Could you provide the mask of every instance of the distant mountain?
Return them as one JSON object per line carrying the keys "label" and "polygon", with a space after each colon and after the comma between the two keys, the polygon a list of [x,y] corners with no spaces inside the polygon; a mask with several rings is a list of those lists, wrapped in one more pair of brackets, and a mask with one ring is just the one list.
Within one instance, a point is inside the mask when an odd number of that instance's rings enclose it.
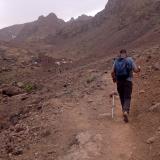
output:
{"label": "distant mountain", "polygon": [[160,0],[109,0],[104,10],[98,13],[95,17],[88,20],[82,23],[73,21],[72,23],[68,23],[65,27],[58,31],[56,35],[47,37],[45,40],[45,43],[48,43],[54,46],[61,44],[59,48],[57,49],[59,53],[63,55],[71,53],[76,57],[83,57],[91,55],[96,55],[96,56],[108,53],[109,50],[115,49],[119,47],[130,46],[134,44],[138,45],[145,42],[149,42],[160,41],[159,35],[160,23]]}
{"label": "distant mountain", "polygon": [[37,21],[26,24],[25,25],[21,31],[18,35],[15,40],[18,41],[35,41],[44,39],[48,36],[54,36],[60,32],[62,30],[68,30],[68,27],[74,30],[71,26],[78,27],[79,27],[83,24],[88,22],[88,21],[92,19],[92,17],[90,16],[83,15],[78,17],[77,19],[73,19],[73,17],[69,22],[65,22],[57,17],[54,13],[50,13],[47,17],[41,16],[39,17]]}
{"label": "distant mountain", "polygon": [[17,36],[20,32],[24,26],[24,24],[20,24],[22,25],[15,25],[8,27],[5,28],[0,30],[0,40],[7,41],[11,40],[17,37]]}
{"label": "distant mountain", "polygon": [[31,39],[37,40],[41,39],[45,37],[49,34],[53,34],[54,35],[56,33],[57,29],[61,28],[65,23],[63,20],[57,18],[57,17],[54,13],[50,13],[48,16],[44,17],[45,16],[40,16],[36,21],[28,23],[17,25],[11,26],[0,30],[0,40],[7,41],[14,40],[18,41],[33,40]]}
{"label": "distant mountain", "polygon": [[69,22],[65,22],[61,19],[58,18],[54,13],[50,13],[48,16],[44,17],[45,16],[40,16],[36,21],[28,23],[17,25],[11,26],[0,30],[0,40],[8,41],[12,40],[17,41],[35,41],[46,38],[48,35],[52,35],[53,36],[60,30],[66,26],[67,29],[68,24],[77,25],[84,22],[89,20],[93,17],[85,15],[83,15],[80,16],[76,19],[72,18]]}
{"label": "distant mountain", "polygon": [[[106,7],[94,17],[83,15],[76,19],[72,18],[70,21],[66,22],[60,19],[53,13],[49,14],[47,17],[41,16],[37,19],[39,20],[33,22],[24,24],[16,35],[13,41],[16,42],[31,43],[33,48],[39,48],[41,51],[48,52],[64,57],[65,56],[70,56],[76,58],[80,58],[92,55],[99,56],[108,53],[108,51],[117,48],[126,46],[140,45],[141,43],[154,42],[160,41],[159,35],[160,25],[160,0],[108,0]],[[0,34],[2,31],[0,29]],[[10,36],[10,41],[12,38]]]}
{"label": "distant mountain", "polygon": [[45,38],[48,34],[50,34],[54,35],[57,31],[58,29],[62,27],[65,23],[63,20],[57,18],[57,17],[54,13],[50,13],[47,17],[41,16],[37,19],[39,20],[29,23],[25,24],[23,28],[16,38],[15,40],[21,41],[28,40],[30,41],[35,40],[33,41]]}
{"label": "distant mountain", "polygon": [[92,19],[93,17],[92,16],[88,16],[84,14],[80,16],[76,19],[74,20],[77,21],[87,21]]}

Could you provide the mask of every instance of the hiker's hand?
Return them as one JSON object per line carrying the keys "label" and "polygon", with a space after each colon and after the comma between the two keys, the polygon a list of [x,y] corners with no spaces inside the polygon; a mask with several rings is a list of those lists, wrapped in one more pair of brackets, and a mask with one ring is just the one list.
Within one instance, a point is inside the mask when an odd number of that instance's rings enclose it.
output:
{"label": "hiker's hand", "polygon": [[142,71],[141,70],[141,67],[139,65],[138,67],[138,72]]}
{"label": "hiker's hand", "polygon": [[114,84],[115,82],[116,84],[116,79],[114,78],[112,78]]}
{"label": "hiker's hand", "polygon": [[115,73],[116,72],[112,71],[111,76],[114,83],[116,83],[116,78]]}
{"label": "hiker's hand", "polygon": [[139,73],[141,71],[141,67],[139,66],[135,68],[132,70],[136,73]]}

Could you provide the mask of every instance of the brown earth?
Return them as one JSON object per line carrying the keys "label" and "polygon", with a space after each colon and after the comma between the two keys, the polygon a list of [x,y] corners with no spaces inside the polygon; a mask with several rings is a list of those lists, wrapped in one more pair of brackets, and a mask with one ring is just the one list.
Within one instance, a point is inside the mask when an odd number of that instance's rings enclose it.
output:
{"label": "brown earth", "polygon": [[[80,66],[73,64],[74,68],[68,66],[71,65],[67,62],[68,69],[66,71],[64,66],[58,66],[63,68],[57,68],[57,72],[53,71],[53,66],[54,60],[50,61],[38,62],[39,67],[30,62],[32,69],[28,69],[19,68],[15,73],[15,70],[0,73],[3,75],[11,75],[6,77],[1,76],[1,88],[6,87],[2,84],[14,85],[18,87],[18,82],[22,82],[19,86],[25,91],[14,96],[1,95],[1,147],[1,159],[6,159],[24,160],[33,159],[44,160],[42,159],[70,160],[97,159],[104,160],[108,159],[113,160],[121,159],[132,160],[132,159],[139,160],[159,160],[159,154],[160,137],[159,130],[159,106],[153,109],[149,109],[154,105],[159,103],[160,94],[159,85],[159,68],[158,70],[160,46],[159,45],[146,49],[136,49],[134,56],[142,67],[142,72],[137,79],[135,76],[132,110],[129,124],[124,124],[119,103],[119,99],[116,100],[116,105],[115,118],[111,119],[111,101],[109,95],[115,88],[110,76],[110,69],[112,57],[105,58]],[[32,85],[37,86],[32,88]]]}
{"label": "brown earth", "polygon": [[[16,37],[24,40],[21,43],[17,40],[9,42],[0,42],[0,160],[90,160],[160,160],[160,88],[160,72],[159,5],[159,1],[147,0],[110,0],[103,11],[96,15],[94,18],[83,16],[69,22],[58,31],[56,29],[61,22],[53,13],[46,17],[40,17],[38,21],[25,25],[20,35]],[[116,99],[116,106],[114,119],[111,118],[111,111],[112,101],[109,96],[112,91],[116,90],[115,86],[112,82],[110,72],[114,57],[117,55],[117,51],[122,47],[127,48],[129,53],[142,68],[142,72],[134,77],[134,87],[130,123],[124,124],[121,113],[121,109],[118,96]],[[55,27],[51,35],[47,34],[54,25]],[[42,40],[37,40],[37,36],[42,36]]]}

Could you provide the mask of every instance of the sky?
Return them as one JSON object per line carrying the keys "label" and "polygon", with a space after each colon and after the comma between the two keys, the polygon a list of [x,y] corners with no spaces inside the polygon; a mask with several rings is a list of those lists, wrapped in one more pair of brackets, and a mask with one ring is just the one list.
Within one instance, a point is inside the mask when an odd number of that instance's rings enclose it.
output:
{"label": "sky", "polygon": [[107,0],[0,0],[0,28],[2,28],[15,24],[20,24],[36,20],[39,16],[43,15],[45,16],[52,12],[54,13],[60,18],[66,21],[73,17],[75,18],[83,14],[91,15],[93,16],[98,12],[104,9],[105,5],[107,4]]}

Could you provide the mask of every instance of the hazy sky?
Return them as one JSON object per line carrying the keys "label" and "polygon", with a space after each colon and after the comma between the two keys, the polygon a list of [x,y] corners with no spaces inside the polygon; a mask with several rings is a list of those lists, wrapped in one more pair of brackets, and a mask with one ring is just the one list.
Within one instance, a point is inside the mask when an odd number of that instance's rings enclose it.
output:
{"label": "hazy sky", "polygon": [[41,15],[47,15],[51,12],[53,12],[59,17],[65,20],[69,20],[72,17],[76,17],[82,14],[93,15],[100,11],[104,8],[107,3],[108,0],[0,0],[0,28],[12,25],[14,24],[18,24],[35,20]]}

